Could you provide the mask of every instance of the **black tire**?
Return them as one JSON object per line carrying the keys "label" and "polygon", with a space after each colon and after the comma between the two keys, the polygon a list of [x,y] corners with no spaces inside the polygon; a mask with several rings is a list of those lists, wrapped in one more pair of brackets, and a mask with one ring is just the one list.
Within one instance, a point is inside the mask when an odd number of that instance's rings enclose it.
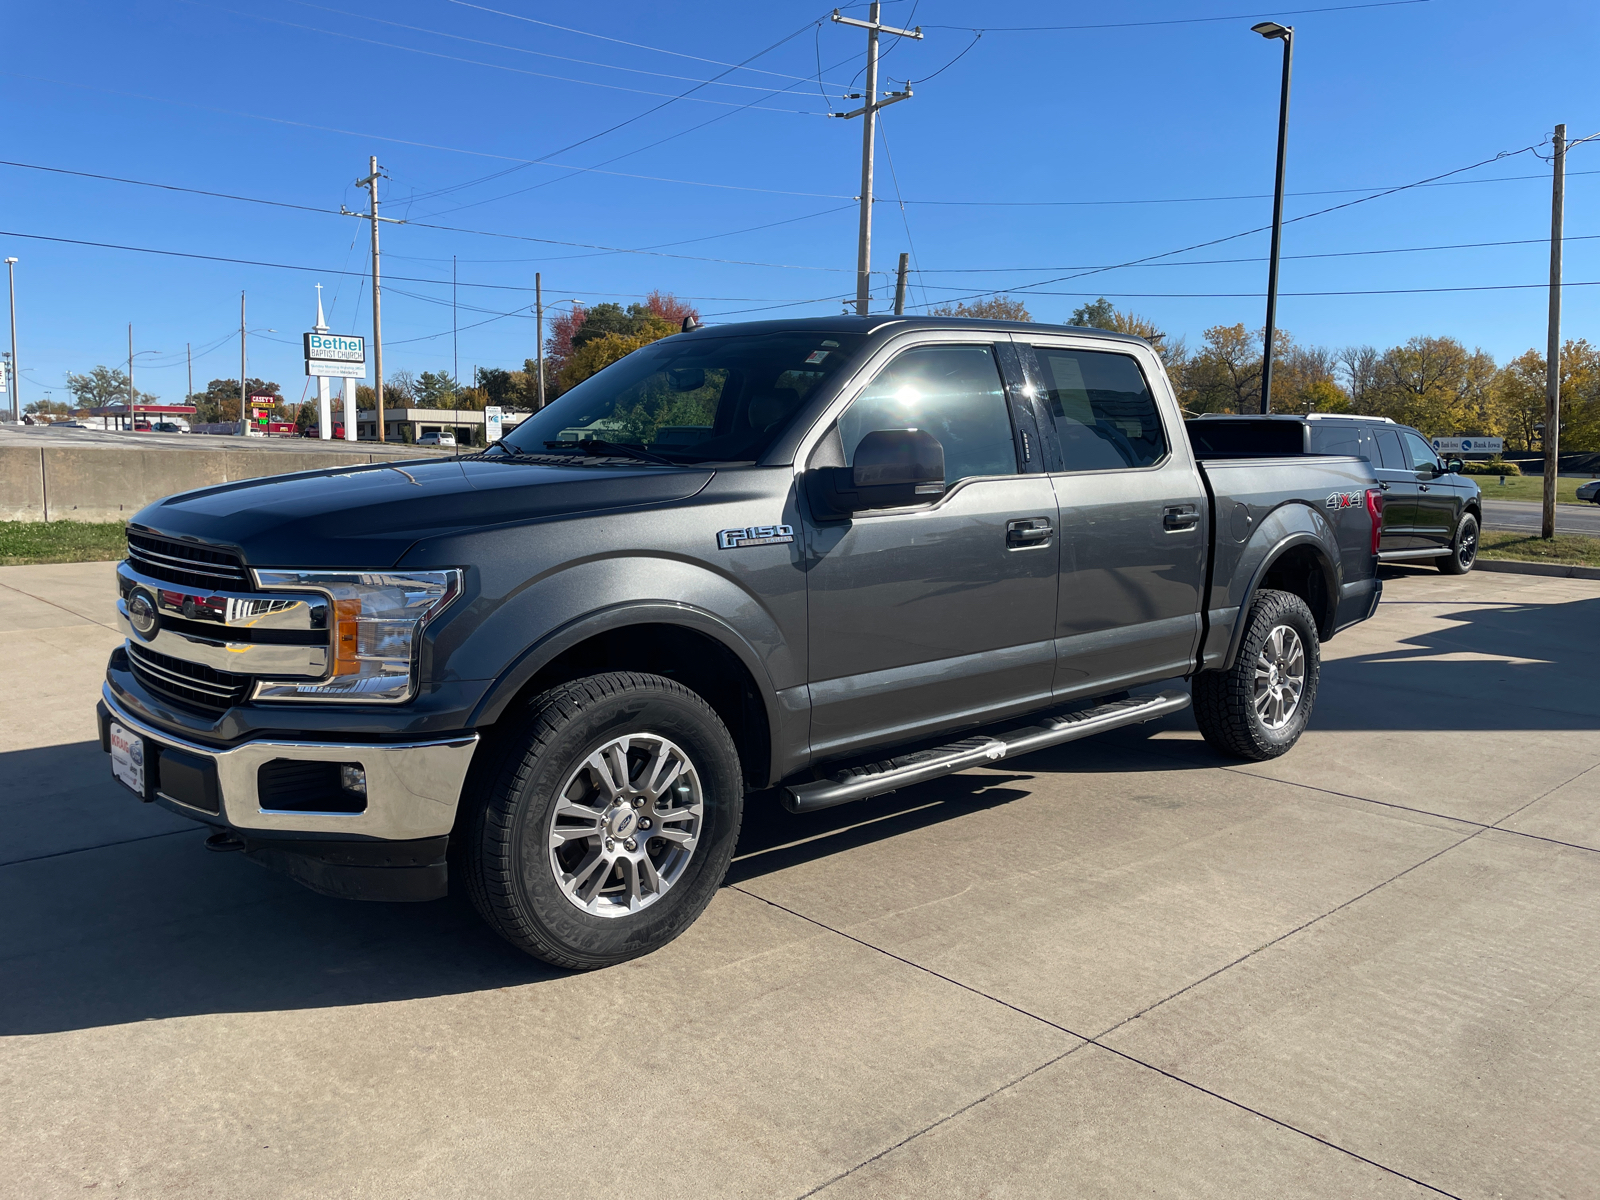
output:
{"label": "black tire", "polygon": [[[606,673],[567,683],[538,696],[502,734],[469,783],[456,855],[475,906],[486,921],[513,945],[551,964],[578,971],[602,968],[654,951],[677,937],[699,916],[718,889],[731,860],[742,816],[742,777],[737,749],[718,715],[700,696],[670,679],[638,673]],[[558,879],[558,856],[569,851],[551,847],[560,791],[580,798],[625,822],[625,803],[606,809],[605,792],[579,779],[590,756],[634,734],[645,743],[670,744],[692,765],[678,777],[695,779],[701,800],[698,834],[677,877],[644,900],[645,907],[615,915],[597,915],[562,889],[573,885]],[[652,869],[620,861],[600,875],[621,890],[608,900],[605,887],[589,901],[613,912],[627,904],[630,879],[636,904]],[[652,828],[648,819],[620,831],[597,815],[592,838],[571,843],[577,853],[609,862],[613,847],[608,835]],[[639,837],[635,856],[674,853],[665,839],[672,816],[657,820],[655,832]],[[640,814],[682,812],[644,801],[640,792],[632,801]],[[630,761],[629,777],[644,780],[643,768]],[[686,817],[673,830],[694,829]],[[574,832],[567,815],[561,832]],[[575,833],[589,833],[580,821]]]}
{"label": "black tire", "polygon": [[1434,560],[1441,572],[1450,575],[1463,575],[1471,571],[1476,562],[1479,540],[1479,525],[1475,516],[1469,512],[1463,514],[1458,523],[1451,545],[1450,553]]}
{"label": "black tire", "polygon": [[[1228,670],[1204,672],[1193,678],[1192,695],[1197,725],[1208,743],[1222,753],[1255,761],[1267,761],[1291,750],[1307,726],[1315,700],[1320,674],[1320,646],[1315,621],[1303,600],[1292,593],[1264,589],[1254,597],[1246,618],[1246,626],[1234,664]],[[1303,655],[1303,683],[1297,700],[1284,723],[1275,728],[1257,707],[1257,665],[1278,627],[1288,627],[1299,640]]]}

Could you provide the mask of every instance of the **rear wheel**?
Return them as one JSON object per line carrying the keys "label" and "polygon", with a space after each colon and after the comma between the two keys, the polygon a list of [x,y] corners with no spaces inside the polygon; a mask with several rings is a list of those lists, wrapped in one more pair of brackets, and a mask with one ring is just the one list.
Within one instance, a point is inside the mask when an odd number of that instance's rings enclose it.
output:
{"label": "rear wheel", "polygon": [[508,733],[479,781],[485,791],[465,820],[464,866],[472,899],[483,917],[510,942],[540,959],[570,969],[595,969],[651,952],[677,937],[710,902],[730,863],[742,813],[742,780],[736,748],[719,718],[700,696],[664,677],[613,672],[581,679],[542,694]]}
{"label": "rear wheel", "polygon": [[1192,692],[1197,725],[1208,743],[1223,753],[1264,762],[1291,749],[1306,727],[1315,700],[1320,670],[1319,640],[1314,619],[1301,597],[1280,590],[1259,591],[1250,607],[1237,658],[1228,670],[1201,673],[1194,678]]}
{"label": "rear wheel", "polygon": [[1479,527],[1477,519],[1470,513],[1464,513],[1458,523],[1449,554],[1437,558],[1435,562],[1443,573],[1453,575],[1462,575],[1471,571],[1475,563],[1479,544]]}

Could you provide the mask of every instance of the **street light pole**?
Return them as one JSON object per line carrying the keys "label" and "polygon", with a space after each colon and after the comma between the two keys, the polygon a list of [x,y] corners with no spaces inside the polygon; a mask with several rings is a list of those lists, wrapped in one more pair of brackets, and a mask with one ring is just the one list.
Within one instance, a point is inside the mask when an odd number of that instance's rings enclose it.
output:
{"label": "street light pole", "polygon": [[12,412],[13,422],[20,423],[20,372],[17,355],[16,309],[14,275],[15,264],[19,261],[16,257],[8,257],[4,260],[8,267],[10,307],[11,357],[11,384]]}
{"label": "street light pole", "polygon": [[1251,27],[1253,31],[1268,39],[1280,39],[1283,43],[1283,58],[1273,217],[1271,238],[1262,379],[1261,413],[1271,413],[1271,384],[1276,321],[1276,313],[1285,176],[1287,129],[1290,99],[1293,29],[1274,22],[1263,22]]}

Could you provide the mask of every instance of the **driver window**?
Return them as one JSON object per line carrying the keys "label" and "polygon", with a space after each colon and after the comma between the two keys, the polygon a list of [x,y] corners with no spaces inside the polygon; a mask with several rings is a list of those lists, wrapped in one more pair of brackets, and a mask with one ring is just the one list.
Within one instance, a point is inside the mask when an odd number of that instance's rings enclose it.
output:
{"label": "driver window", "polygon": [[1006,398],[993,348],[982,345],[924,346],[907,350],[886,365],[837,422],[846,466],[853,466],[856,447],[867,433],[877,430],[919,428],[934,434],[944,448],[947,487],[964,478],[1017,473],[1016,451]]}
{"label": "driver window", "polygon": [[1405,430],[1403,436],[1413,469],[1419,471],[1436,469],[1438,465],[1438,456],[1426,440],[1410,430]]}

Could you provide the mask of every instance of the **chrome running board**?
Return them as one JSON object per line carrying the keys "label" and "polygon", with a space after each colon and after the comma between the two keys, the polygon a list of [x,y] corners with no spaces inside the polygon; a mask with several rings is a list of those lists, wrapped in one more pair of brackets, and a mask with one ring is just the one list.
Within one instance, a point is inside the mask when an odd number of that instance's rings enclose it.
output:
{"label": "chrome running board", "polygon": [[1000,736],[977,735],[950,744],[862,766],[839,770],[829,779],[784,787],[779,791],[784,806],[793,813],[805,813],[879,795],[965,769],[1090,736],[1124,726],[1146,722],[1190,706],[1190,695],[1171,689],[1154,696],[1139,696],[1069,713],[1045,716],[1038,723]]}

